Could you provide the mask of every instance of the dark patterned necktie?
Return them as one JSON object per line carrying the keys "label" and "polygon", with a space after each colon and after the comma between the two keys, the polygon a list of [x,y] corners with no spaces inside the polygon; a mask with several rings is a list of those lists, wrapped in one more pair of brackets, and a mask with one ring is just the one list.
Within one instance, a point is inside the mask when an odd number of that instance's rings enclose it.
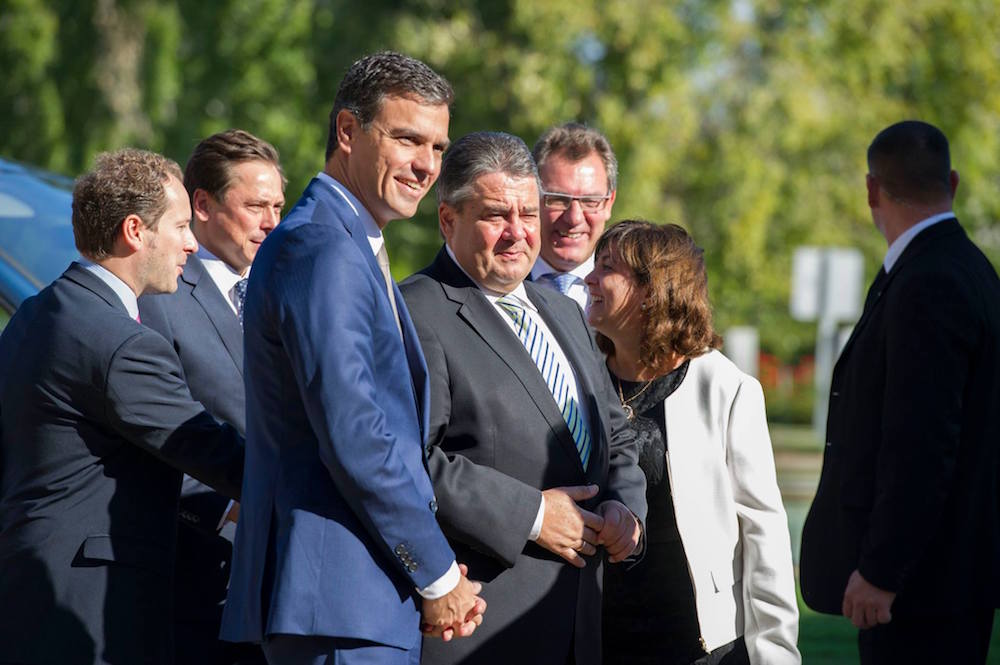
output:
{"label": "dark patterned necktie", "polygon": [[248,282],[248,278],[242,278],[233,286],[234,303],[241,328],[243,327],[244,319],[244,309]]}

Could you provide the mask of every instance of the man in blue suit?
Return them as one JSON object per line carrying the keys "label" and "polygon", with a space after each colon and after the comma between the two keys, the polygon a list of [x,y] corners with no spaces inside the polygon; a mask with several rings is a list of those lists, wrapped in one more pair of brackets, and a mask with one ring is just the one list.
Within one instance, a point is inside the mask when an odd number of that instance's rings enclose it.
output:
{"label": "man in blue suit", "polygon": [[94,170],[79,179],[74,190],[72,222],[77,247],[83,257],[37,295],[23,302],[0,338],[0,663],[27,665],[148,664],[173,665],[172,581],[178,497],[184,472],[237,499],[243,468],[243,444],[234,427],[217,423],[189,394],[177,356],[163,337],[138,322],[137,295],[174,291],[187,258],[198,248],[189,228],[191,213],[179,166],[158,154],[128,149],[99,156]]}
{"label": "man in blue suit", "polygon": [[476,595],[481,587],[466,578],[436,520],[436,503],[427,471],[424,444],[429,414],[427,369],[411,319],[389,271],[382,230],[390,220],[410,218],[437,178],[448,136],[450,85],[423,62],[385,51],[354,62],[340,85],[331,115],[326,164],[280,226],[264,242],[255,260],[244,312],[248,447],[241,518],[237,530],[230,591],[223,617],[222,638],[234,641],[261,641],[269,663],[287,665],[330,663],[418,663],[421,630],[447,638],[472,632],[486,606]]}
{"label": "man in blue suit", "polygon": [[[192,231],[199,244],[198,252],[189,258],[174,293],[143,296],[138,301],[142,322],[162,334],[171,344],[179,357],[191,394],[216,418],[245,433],[245,402],[243,382],[243,337],[240,318],[251,264],[262,241],[278,223],[284,203],[284,179],[275,147],[244,130],[232,129],[208,137],[198,144],[185,166],[184,183],[192,203]],[[223,642],[218,639],[222,609],[228,586],[237,505],[190,477],[185,477],[180,509],[176,559],[174,619],[177,662],[219,665],[263,663],[260,648]]]}

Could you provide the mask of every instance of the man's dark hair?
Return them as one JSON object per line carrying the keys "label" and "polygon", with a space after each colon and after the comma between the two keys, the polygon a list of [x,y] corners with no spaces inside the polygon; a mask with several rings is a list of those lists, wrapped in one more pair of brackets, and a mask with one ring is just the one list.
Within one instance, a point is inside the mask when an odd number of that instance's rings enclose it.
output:
{"label": "man's dark hair", "polygon": [[211,136],[203,140],[196,146],[186,165],[184,175],[184,184],[189,196],[193,197],[196,189],[201,189],[207,192],[218,201],[222,201],[233,180],[232,167],[241,163],[253,161],[263,161],[274,165],[281,176],[283,187],[287,182],[279,161],[278,151],[269,143],[243,130],[237,129],[230,129]]}
{"label": "man's dark hair", "polygon": [[157,153],[131,148],[126,148],[110,153],[102,153],[97,157],[94,169],[77,179],[74,189],[72,204],[72,224],[76,247],[83,256],[95,261],[105,259],[112,254],[116,238],[126,217],[133,214],[138,216],[148,228],[154,230],[168,207],[165,185],[173,175],[179,182],[183,176],[177,163]]}
{"label": "man's dark hair", "polygon": [[560,156],[571,162],[577,162],[594,153],[601,159],[607,175],[609,193],[617,189],[618,162],[609,141],[600,131],[575,122],[571,122],[548,129],[538,140],[532,151],[535,162],[540,170],[551,156]]}
{"label": "man's dark hair", "polygon": [[348,109],[366,129],[379,111],[386,96],[406,97],[431,106],[441,105],[450,106],[455,96],[449,82],[424,63],[414,58],[393,51],[383,51],[361,58],[352,64],[340,84],[329,119],[329,130],[326,154],[327,161],[337,148],[337,132],[336,119],[342,109]]}
{"label": "man's dark hair", "polygon": [[527,146],[521,138],[507,133],[482,131],[465,135],[449,147],[443,158],[440,175],[437,182],[437,192],[438,202],[458,207],[472,195],[474,184],[479,177],[494,173],[502,173],[514,178],[533,178],[538,185],[538,172]]}
{"label": "man's dark hair", "polygon": [[867,159],[870,173],[877,178],[882,188],[894,199],[919,204],[934,204],[951,195],[951,167],[948,141],[944,134],[933,125],[921,121],[909,120],[891,125],[879,133],[868,148]]}

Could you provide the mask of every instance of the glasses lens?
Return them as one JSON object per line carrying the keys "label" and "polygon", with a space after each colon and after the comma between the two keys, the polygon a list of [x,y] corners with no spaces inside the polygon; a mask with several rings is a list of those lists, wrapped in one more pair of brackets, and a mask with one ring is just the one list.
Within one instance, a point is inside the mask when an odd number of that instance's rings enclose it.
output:
{"label": "glasses lens", "polygon": [[605,197],[582,197],[578,199],[583,210],[592,212],[600,210],[603,206],[605,201]]}
{"label": "glasses lens", "polygon": [[542,200],[544,206],[551,209],[563,211],[569,208],[571,204],[572,198],[568,196],[564,196],[553,194],[544,194]]}

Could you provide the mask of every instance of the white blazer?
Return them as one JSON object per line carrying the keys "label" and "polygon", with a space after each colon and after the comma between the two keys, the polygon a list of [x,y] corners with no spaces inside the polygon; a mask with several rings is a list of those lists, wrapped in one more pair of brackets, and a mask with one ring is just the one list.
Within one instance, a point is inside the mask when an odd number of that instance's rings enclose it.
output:
{"label": "white blazer", "polygon": [[757,380],[744,373],[718,351],[693,359],[681,385],[666,399],[667,465],[677,524],[688,561],[704,648],[710,651],[743,635],[753,665],[799,664],[802,660],[797,649],[798,619],[788,525],[777,482],[761,386]]}

